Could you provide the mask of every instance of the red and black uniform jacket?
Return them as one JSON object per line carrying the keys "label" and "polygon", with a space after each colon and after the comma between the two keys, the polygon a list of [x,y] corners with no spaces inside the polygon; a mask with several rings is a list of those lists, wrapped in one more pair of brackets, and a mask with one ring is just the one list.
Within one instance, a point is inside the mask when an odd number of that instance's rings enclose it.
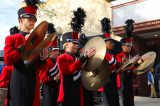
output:
{"label": "red and black uniform jacket", "polygon": [[4,66],[2,70],[2,72],[0,76],[0,88],[7,88],[10,81],[11,75],[13,68],[13,66]]}
{"label": "red and black uniform jacket", "polygon": [[119,64],[115,58],[113,54],[108,51],[107,50],[105,57],[106,61],[107,60],[109,64],[109,70],[112,74],[115,70],[116,72],[117,67],[118,69]]}
{"label": "red and black uniform jacket", "polygon": [[59,94],[58,101],[59,102],[63,103],[64,105],[71,106],[81,106],[79,105],[83,106],[82,89],[81,85],[80,76],[81,75],[80,70],[82,65],[85,61],[85,59],[79,58],[81,59],[76,59],[76,57],[70,53],[68,52],[65,53],[61,55],[57,58],[58,66],[60,73],[61,80],[60,85],[60,90]]}
{"label": "red and black uniform jacket", "polygon": [[[21,58],[21,54],[18,48],[23,45],[25,44],[25,35],[28,33],[21,32],[13,35],[7,36],[5,40],[4,55],[4,61],[7,66],[14,66],[14,68],[12,72],[12,75],[10,83],[10,89],[11,99],[13,100],[13,104],[19,106],[19,105],[23,105],[38,106],[40,105],[40,101],[39,82],[39,74],[38,69],[40,66],[41,62],[39,61],[35,63],[28,67],[26,67],[22,59]],[[19,92],[22,91],[24,92]]]}
{"label": "red and black uniform jacket", "polygon": [[116,55],[117,62],[118,61],[120,64],[122,62],[122,58],[127,57],[125,58],[130,58],[130,55],[124,52],[122,52]]}
{"label": "red and black uniform jacket", "polygon": [[[130,54],[123,52],[119,53],[116,57],[117,63],[118,61],[121,65],[122,59],[124,57],[125,57],[129,59],[131,58]],[[132,67],[129,71],[131,71],[135,69],[139,64],[137,63],[136,65]]]}
{"label": "red and black uniform jacket", "polygon": [[40,80],[42,84],[47,84],[53,81],[54,81],[54,77],[58,74],[59,70],[58,69],[58,64],[55,62],[57,61],[49,58],[46,60],[46,63],[43,67],[40,72]]}

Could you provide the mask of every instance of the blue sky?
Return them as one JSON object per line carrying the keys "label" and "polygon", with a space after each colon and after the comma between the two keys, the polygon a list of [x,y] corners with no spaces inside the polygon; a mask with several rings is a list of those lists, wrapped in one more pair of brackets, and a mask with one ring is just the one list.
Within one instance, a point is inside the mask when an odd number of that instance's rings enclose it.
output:
{"label": "blue sky", "polygon": [[23,1],[21,0],[1,0],[0,5],[1,3],[0,10],[0,21],[1,19],[0,24],[0,49],[1,51],[4,47],[4,44],[5,38],[8,34],[9,36],[9,29],[14,26],[18,26],[17,13],[19,6],[19,4]]}
{"label": "blue sky", "polygon": [[[17,12],[19,8],[20,3],[25,0],[1,0],[0,3],[1,7],[0,5],[0,50],[3,50],[4,47],[5,37],[9,35],[9,29],[14,26],[18,26],[18,17]],[[39,0],[42,1],[46,1],[44,0]]]}

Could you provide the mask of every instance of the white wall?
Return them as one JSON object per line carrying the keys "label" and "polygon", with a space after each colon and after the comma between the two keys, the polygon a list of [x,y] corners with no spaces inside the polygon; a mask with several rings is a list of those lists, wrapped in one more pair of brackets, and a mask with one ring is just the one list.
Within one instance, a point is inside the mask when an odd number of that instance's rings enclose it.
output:
{"label": "white wall", "polygon": [[[160,19],[160,12],[159,14],[160,6],[160,0],[143,0],[145,1],[133,4],[126,6],[121,7],[119,8],[113,9],[113,26],[119,26],[124,25],[124,21],[127,19],[131,18],[135,20],[136,23],[141,22],[153,20]],[[114,6],[117,4],[113,2],[112,5]],[[122,0],[117,0],[120,1],[124,1]],[[121,4],[120,2],[119,4]]]}
{"label": "white wall", "polygon": [[70,31],[71,31],[70,26],[69,24],[73,15],[74,14],[70,11],[76,10],[79,7],[83,7],[86,12],[87,17],[86,20],[85,25],[82,30],[85,34],[90,36],[91,35],[96,35],[101,33],[101,25],[99,19],[100,21],[103,17],[107,17],[108,13],[107,6],[108,6],[105,0],[48,0],[53,3],[44,8],[52,9],[54,10],[53,12],[57,15],[55,16],[54,17],[53,13],[47,13],[48,16],[47,16],[41,12],[40,15],[39,21],[46,20],[54,23],[55,25],[55,27],[62,27],[64,33]]}

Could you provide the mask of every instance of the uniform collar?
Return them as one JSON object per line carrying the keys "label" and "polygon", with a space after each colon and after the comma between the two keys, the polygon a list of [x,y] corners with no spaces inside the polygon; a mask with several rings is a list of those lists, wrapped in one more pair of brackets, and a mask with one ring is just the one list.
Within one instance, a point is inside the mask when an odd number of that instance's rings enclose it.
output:
{"label": "uniform collar", "polygon": [[130,55],[129,53],[123,52],[128,58]]}
{"label": "uniform collar", "polygon": [[111,50],[106,50],[107,53],[113,54],[113,51]]}
{"label": "uniform collar", "polygon": [[30,33],[22,31],[21,31],[19,33],[23,35],[24,36],[25,36]]}
{"label": "uniform collar", "polygon": [[50,58],[50,59],[54,64],[56,61],[56,59]]}
{"label": "uniform collar", "polygon": [[64,52],[67,54],[73,57],[75,61],[76,57],[76,56],[70,52]]}
{"label": "uniform collar", "polygon": [[74,56],[71,52],[64,52],[69,55]]}

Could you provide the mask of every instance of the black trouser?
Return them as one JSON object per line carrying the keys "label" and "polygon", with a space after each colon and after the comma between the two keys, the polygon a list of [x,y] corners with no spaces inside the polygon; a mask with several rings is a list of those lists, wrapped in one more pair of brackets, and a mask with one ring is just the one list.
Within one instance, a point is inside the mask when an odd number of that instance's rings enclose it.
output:
{"label": "black trouser", "polygon": [[127,72],[127,71],[122,74],[123,79],[122,77],[122,82],[123,86],[122,84],[123,88],[122,90],[123,96],[123,106],[134,106],[134,99],[133,84],[133,73],[131,72]]}
{"label": "black trouser", "polygon": [[32,106],[33,104],[34,95],[35,87],[35,77],[36,79],[35,70],[33,69],[29,70],[25,70],[25,68],[23,72],[23,70],[20,70],[14,69],[12,72],[10,84],[10,100],[11,98],[10,104],[11,102],[10,106]]}
{"label": "black trouser", "polygon": [[116,73],[112,73],[111,75],[110,73],[109,81],[107,81],[107,83],[105,85],[104,89],[107,101],[108,101],[108,105],[111,106],[120,106],[119,102],[119,98],[117,84],[117,74]]}
{"label": "black trouser", "polygon": [[45,84],[44,84],[42,88],[43,102],[43,106],[57,106],[58,91],[60,90],[58,90],[59,86],[59,82],[53,81],[49,82],[51,83]]}
{"label": "black trouser", "polygon": [[63,81],[64,93],[64,103],[63,101],[62,106],[80,106],[80,77],[78,80],[74,81],[73,82],[73,78],[70,74],[70,76],[65,76]]}
{"label": "black trouser", "polygon": [[93,96],[93,92],[88,90],[84,88],[83,89],[84,102],[84,106],[94,106]]}

